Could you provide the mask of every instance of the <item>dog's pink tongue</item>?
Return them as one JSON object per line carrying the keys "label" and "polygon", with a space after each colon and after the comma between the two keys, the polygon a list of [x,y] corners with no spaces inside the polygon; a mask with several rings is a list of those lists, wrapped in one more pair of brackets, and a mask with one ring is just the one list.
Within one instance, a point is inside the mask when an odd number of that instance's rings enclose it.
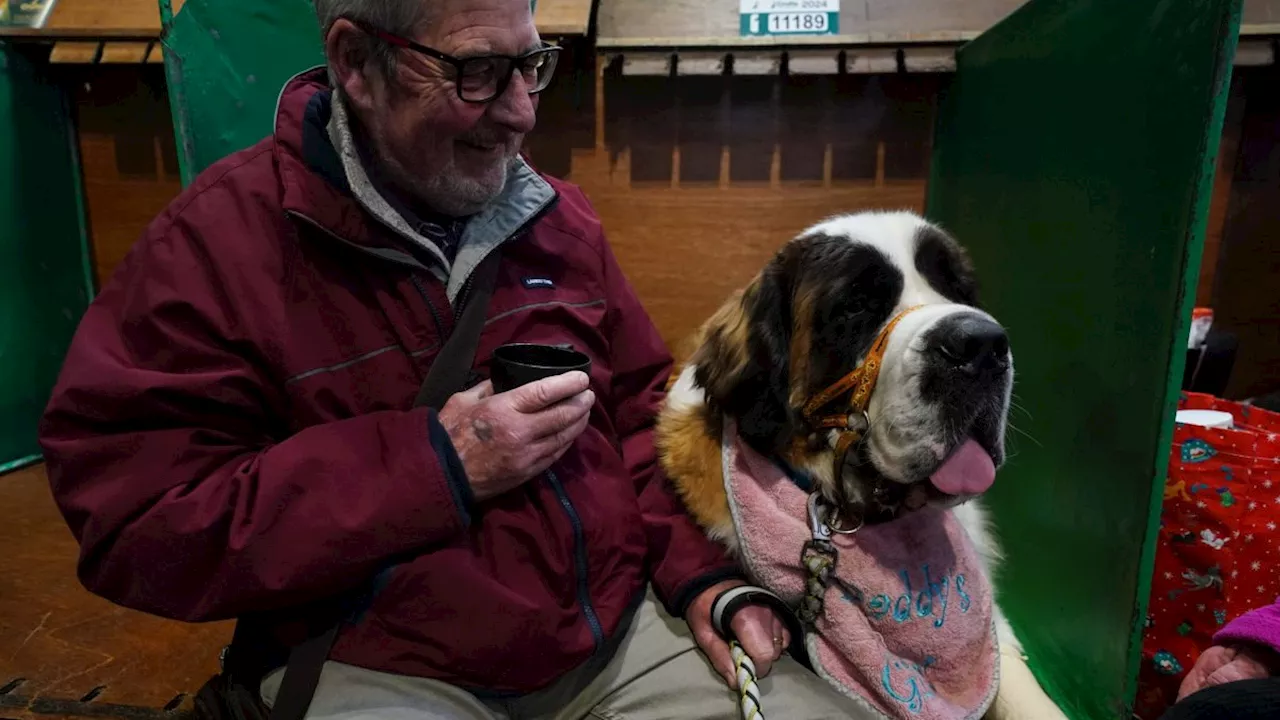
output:
{"label": "dog's pink tongue", "polygon": [[995,472],[994,463],[987,451],[973,439],[969,439],[955,451],[931,477],[932,484],[941,491],[953,495],[974,495],[982,493],[989,489],[994,482]]}

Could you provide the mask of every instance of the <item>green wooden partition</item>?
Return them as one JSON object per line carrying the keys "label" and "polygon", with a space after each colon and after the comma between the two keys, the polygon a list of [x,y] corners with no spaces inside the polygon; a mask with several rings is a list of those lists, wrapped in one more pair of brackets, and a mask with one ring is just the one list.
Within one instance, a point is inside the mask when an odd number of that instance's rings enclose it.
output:
{"label": "green wooden partition", "polygon": [[9,44],[0,41],[0,473],[39,459],[37,424],[59,370],[70,339],[91,295],[92,281],[74,136],[64,92],[47,78],[47,66],[34,61]]}
{"label": "green wooden partition", "polygon": [[1134,691],[1161,493],[1180,377],[1241,8],[1241,0],[1035,0],[958,52],[958,76],[940,106],[927,210],[971,247],[991,311],[1009,326],[1017,371],[1012,457],[990,498],[1009,560],[1000,588],[1003,604],[1029,648],[1035,672],[1077,720],[1128,718]]}
{"label": "green wooden partition", "polygon": [[168,83],[183,185],[187,184],[204,168],[227,155],[256,143],[272,131],[275,105],[283,83],[296,73],[323,63],[323,49],[312,0],[276,0],[264,3],[233,2],[226,0],[187,0],[175,17],[169,0],[159,0],[162,20],[166,28],[163,42]]}

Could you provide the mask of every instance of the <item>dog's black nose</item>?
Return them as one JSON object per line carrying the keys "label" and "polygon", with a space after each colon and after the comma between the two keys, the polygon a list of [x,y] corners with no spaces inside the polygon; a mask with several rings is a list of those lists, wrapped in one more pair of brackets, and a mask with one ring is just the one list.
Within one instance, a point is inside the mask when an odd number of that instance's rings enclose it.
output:
{"label": "dog's black nose", "polygon": [[959,315],[940,322],[932,339],[935,353],[947,365],[966,372],[974,373],[1007,370],[1009,363],[1009,344],[1007,335],[1002,327],[989,319],[976,315]]}

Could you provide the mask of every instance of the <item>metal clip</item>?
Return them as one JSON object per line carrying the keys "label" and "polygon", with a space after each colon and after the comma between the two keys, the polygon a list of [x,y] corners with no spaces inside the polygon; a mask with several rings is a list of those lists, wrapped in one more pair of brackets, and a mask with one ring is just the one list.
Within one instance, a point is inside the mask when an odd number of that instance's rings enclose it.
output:
{"label": "metal clip", "polygon": [[839,515],[835,508],[825,508],[819,493],[815,492],[808,497],[808,513],[811,531],[815,540],[830,540],[833,533],[845,535],[856,534],[864,525],[865,519],[860,515],[855,516],[857,520],[851,528],[845,528],[841,526]]}
{"label": "metal clip", "polygon": [[819,493],[815,492],[810,494],[807,505],[808,509],[808,513],[812,534],[815,539],[825,540],[829,540],[831,536],[831,530],[823,518],[819,508],[820,498]]}

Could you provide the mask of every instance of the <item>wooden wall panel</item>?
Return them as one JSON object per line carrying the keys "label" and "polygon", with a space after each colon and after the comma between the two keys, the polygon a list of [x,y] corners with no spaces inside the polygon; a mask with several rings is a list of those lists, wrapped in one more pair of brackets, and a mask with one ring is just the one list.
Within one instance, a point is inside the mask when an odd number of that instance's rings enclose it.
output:
{"label": "wooden wall panel", "polygon": [[1197,306],[1206,307],[1212,304],[1216,272],[1232,194],[1234,175],[1240,150],[1240,136],[1246,103],[1243,78],[1238,70],[1233,77],[1231,92],[1217,159],[1212,196],[1200,273],[1197,289]]}
{"label": "wooden wall panel", "polygon": [[922,209],[925,189],[923,180],[875,186],[848,186],[835,189],[794,189],[782,191],[765,188],[728,189],[635,189],[586,188],[603,222],[615,252],[662,335],[679,360],[688,356],[688,336],[736,289],[750,281],[782,244],[808,225],[831,214],[877,208]]}
{"label": "wooden wall panel", "polygon": [[147,226],[180,191],[171,117],[163,82],[163,67],[138,65],[121,67],[97,66],[64,69],[64,81],[72,90],[77,115],[86,204],[95,259],[96,278],[101,286]]}
{"label": "wooden wall panel", "polygon": [[1280,215],[1280,97],[1274,90],[1280,85],[1280,65],[1239,73],[1245,84],[1246,106],[1239,134],[1239,152],[1215,276],[1212,304],[1215,310],[1215,326],[1234,332],[1239,342],[1238,353],[1227,395],[1238,399],[1280,390]]}
{"label": "wooden wall panel", "polygon": [[[695,315],[713,308],[710,299],[689,306],[678,293],[726,294],[743,273],[729,274],[735,282],[681,283],[660,265],[671,257],[667,251],[645,254],[662,239],[691,233],[707,258],[734,239],[777,247],[800,228],[829,213],[869,208],[922,206],[934,99],[950,75],[798,76],[784,82],[774,77],[732,78],[715,77],[647,78],[607,76],[600,118],[595,97],[595,56],[583,44],[570,42],[556,84],[541,99],[539,126],[527,141],[530,154],[538,168],[581,184],[601,212],[606,228],[624,260],[634,265],[645,302],[652,304],[665,337],[673,342],[693,328],[694,320],[681,320],[675,311]],[[68,70],[67,83],[76,88],[87,203],[98,278],[103,283],[147,225],[179,190],[169,113],[160,67],[99,68]],[[1200,297],[1210,297],[1216,256],[1232,173],[1219,172]],[[1233,156],[1238,112],[1228,122],[1220,163]],[[722,162],[730,168],[730,180],[718,194],[704,191],[719,187]],[[776,188],[771,175],[775,145],[778,167]],[[754,262],[768,257],[757,250],[744,256]],[[712,228],[704,227],[707,212],[718,220]]]}
{"label": "wooden wall panel", "polygon": [[[683,340],[735,289],[750,280],[778,248],[802,229],[832,214],[867,209],[922,209],[935,97],[948,78],[941,75],[820,77],[628,76],[614,68],[602,73],[601,135],[596,146],[564,147],[574,155],[568,179],[582,186],[599,213],[615,251],[662,334],[678,357],[684,356]],[[544,149],[558,137],[552,129],[570,118],[544,108],[536,147]]]}

